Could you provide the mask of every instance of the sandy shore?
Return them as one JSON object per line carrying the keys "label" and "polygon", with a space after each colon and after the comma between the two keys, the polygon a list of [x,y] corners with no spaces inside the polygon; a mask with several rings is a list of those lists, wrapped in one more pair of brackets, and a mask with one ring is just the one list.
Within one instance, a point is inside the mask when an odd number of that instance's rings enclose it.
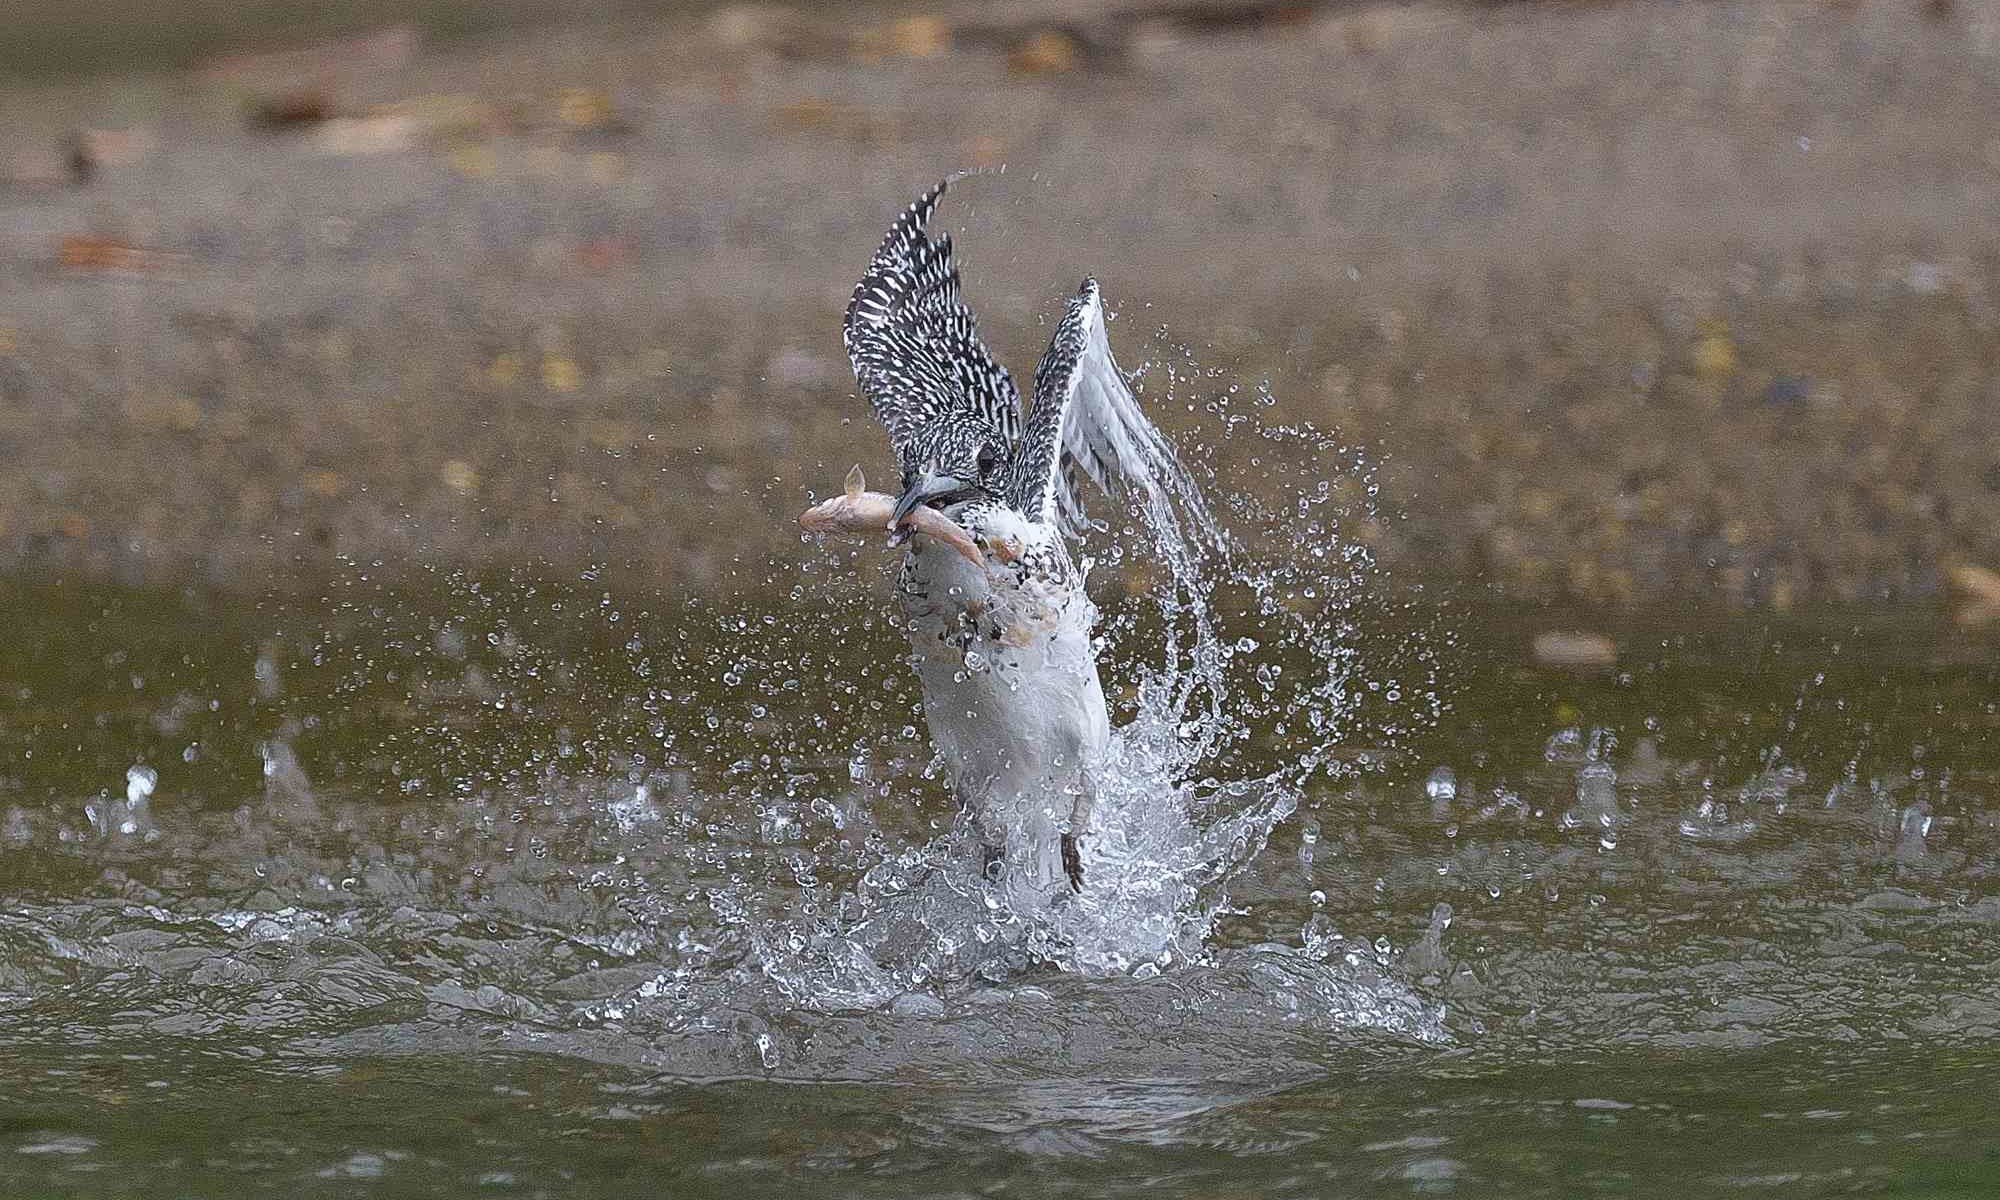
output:
{"label": "sandy shore", "polygon": [[[1128,367],[1160,351],[1157,329],[1218,375],[1203,387],[1270,385],[1272,418],[1330,427],[1378,463],[1383,519],[1358,525],[1394,578],[1462,580],[1526,600],[1785,606],[1936,594],[1952,564],[2000,561],[2000,4],[1342,5],[1220,21],[1184,7],[996,24],[978,9],[812,16],[750,7],[572,29],[525,28],[458,42],[372,37],[302,54],[241,55],[193,72],[0,85],[0,572],[238,587],[326,572],[537,563],[670,587],[711,587],[796,544],[795,513],[858,461],[886,479],[884,443],[855,398],[836,332],[847,293],[889,215],[943,171],[1005,162],[1006,175],[968,180],[947,212],[991,343],[1025,376],[1062,296],[1091,271],[1123,313],[1112,334]],[[1246,438],[1205,447],[1229,477],[1253,480]],[[1184,403],[1161,417],[1186,440],[1214,439]]]}

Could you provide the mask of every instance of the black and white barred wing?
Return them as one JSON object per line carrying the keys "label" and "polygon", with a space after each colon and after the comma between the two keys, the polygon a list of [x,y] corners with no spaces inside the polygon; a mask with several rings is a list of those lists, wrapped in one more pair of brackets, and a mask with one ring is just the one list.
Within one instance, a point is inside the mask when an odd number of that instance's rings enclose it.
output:
{"label": "black and white barred wing", "polygon": [[1021,399],[1011,377],[980,341],[973,313],[960,299],[960,278],[948,234],[932,240],[925,227],[950,180],[943,181],[910,205],[889,230],[854,293],[844,319],[843,339],[859,385],[900,457],[904,458],[925,427],[941,419],[976,419],[1012,443],[1019,435]]}
{"label": "black and white barred wing", "polygon": [[1110,351],[1098,284],[1087,278],[1067,309],[1036,372],[1033,401],[1015,463],[1015,505],[1022,513],[1046,522],[1061,519],[1075,533],[1087,524],[1074,476],[1085,475],[1111,499],[1122,501],[1135,496],[1155,506],[1168,519],[1185,518],[1197,540],[1219,545],[1224,541],[1194,482],[1168,442],[1144,415]]}

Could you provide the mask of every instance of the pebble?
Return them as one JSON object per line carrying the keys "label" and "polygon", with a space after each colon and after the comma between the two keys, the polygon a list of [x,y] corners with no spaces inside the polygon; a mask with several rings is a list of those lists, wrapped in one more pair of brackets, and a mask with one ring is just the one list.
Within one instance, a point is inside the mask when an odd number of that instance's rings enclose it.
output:
{"label": "pebble", "polygon": [[1615,643],[1604,635],[1580,631],[1548,631],[1535,635],[1532,644],[1533,659],[1540,665],[1568,669],[1601,669],[1614,666],[1618,658]]}

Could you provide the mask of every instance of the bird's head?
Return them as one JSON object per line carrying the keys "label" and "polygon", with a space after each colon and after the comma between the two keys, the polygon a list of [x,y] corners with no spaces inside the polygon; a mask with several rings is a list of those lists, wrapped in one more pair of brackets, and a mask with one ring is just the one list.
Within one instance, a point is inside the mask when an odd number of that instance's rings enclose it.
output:
{"label": "bird's head", "polygon": [[939,423],[914,444],[904,458],[902,489],[890,523],[895,530],[916,507],[927,504],[942,510],[975,499],[997,498],[1014,451],[1004,436],[976,421]]}

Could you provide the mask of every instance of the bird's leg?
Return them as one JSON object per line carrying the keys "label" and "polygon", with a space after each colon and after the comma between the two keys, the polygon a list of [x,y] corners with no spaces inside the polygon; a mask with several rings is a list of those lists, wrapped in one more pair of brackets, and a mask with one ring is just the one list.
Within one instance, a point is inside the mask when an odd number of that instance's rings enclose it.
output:
{"label": "bird's leg", "polygon": [[1060,850],[1063,868],[1074,892],[1081,892],[1083,885],[1083,869],[1080,853],[1080,839],[1088,828],[1095,802],[1095,787],[1092,774],[1087,768],[1079,772],[1079,781],[1074,796],[1068,827],[1061,836]]}

